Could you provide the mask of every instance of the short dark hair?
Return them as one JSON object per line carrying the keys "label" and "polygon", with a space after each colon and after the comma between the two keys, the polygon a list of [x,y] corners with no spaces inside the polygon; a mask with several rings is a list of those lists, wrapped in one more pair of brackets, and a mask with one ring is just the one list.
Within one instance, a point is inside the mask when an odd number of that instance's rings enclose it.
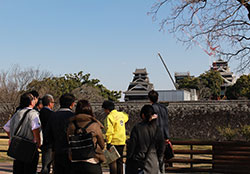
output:
{"label": "short dark hair", "polygon": [[144,105],[141,109],[140,113],[140,117],[142,118],[142,114],[144,114],[145,118],[145,120],[149,122],[149,121],[153,114],[154,116],[155,112],[152,106],[153,105]]}
{"label": "short dark hair", "polygon": [[75,114],[82,114],[80,113],[84,114],[87,114],[93,116],[93,113],[92,108],[90,104],[87,100],[79,100],[77,103],[75,111]]}
{"label": "short dark hair", "polygon": [[107,100],[103,102],[102,107],[103,108],[108,110],[111,111],[115,109],[114,103],[112,101],[108,100]]}
{"label": "short dark hair", "polygon": [[52,95],[48,94],[47,94],[42,98],[42,102],[43,106],[48,106],[52,101],[53,103],[53,99],[54,100]]}
{"label": "short dark hair", "polygon": [[60,98],[59,101],[60,99],[60,107],[63,108],[70,108],[70,107],[72,104],[76,99],[74,95],[69,93],[65,93],[67,94],[63,94]]}
{"label": "short dark hair", "polygon": [[28,92],[33,95],[33,97],[39,98],[37,97],[39,97],[39,93],[35,90],[31,90],[33,91]]}
{"label": "short dark hair", "polygon": [[158,96],[159,96],[157,91],[153,90],[152,90],[148,93],[148,97],[151,102],[156,103],[158,100]]}
{"label": "short dark hair", "polygon": [[20,108],[24,108],[29,106],[34,98],[32,94],[28,92],[23,94],[22,94],[20,98]]}

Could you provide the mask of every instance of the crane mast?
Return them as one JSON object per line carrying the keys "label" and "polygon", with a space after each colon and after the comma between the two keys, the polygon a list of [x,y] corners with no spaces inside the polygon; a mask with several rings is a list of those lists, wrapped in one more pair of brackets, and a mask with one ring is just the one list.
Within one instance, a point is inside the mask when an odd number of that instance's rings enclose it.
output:
{"label": "crane mast", "polygon": [[176,90],[177,90],[177,86],[172,77],[163,59],[160,53],[158,53],[158,55],[160,58],[169,76]]}

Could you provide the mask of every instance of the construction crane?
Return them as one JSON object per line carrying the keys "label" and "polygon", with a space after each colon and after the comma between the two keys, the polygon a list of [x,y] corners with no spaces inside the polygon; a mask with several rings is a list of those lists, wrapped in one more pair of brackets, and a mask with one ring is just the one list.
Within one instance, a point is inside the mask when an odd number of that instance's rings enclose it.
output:
{"label": "construction crane", "polygon": [[174,81],[165,63],[160,53],[158,53],[158,55],[160,58],[169,76],[176,90],[178,89],[176,88],[178,88],[176,83]]}

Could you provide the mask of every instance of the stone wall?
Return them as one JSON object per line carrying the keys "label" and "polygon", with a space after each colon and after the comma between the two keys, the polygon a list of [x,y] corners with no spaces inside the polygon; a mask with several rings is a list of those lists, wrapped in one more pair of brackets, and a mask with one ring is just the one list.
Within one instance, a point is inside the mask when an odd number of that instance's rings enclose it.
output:
{"label": "stone wall", "polygon": [[[175,102],[163,103],[168,107],[169,113],[169,129],[171,137],[177,139],[191,139],[214,140],[221,140],[224,138],[219,133],[216,128],[220,126],[223,127],[230,125],[232,129],[233,128],[237,128],[241,126],[246,124],[250,125],[250,101],[195,101]],[[145,104],[150,104],[148,103],[141,103],[128,102],[124,103],[116,103],[116,109],[125,111],[130,115],[130,119],[127,125],[128,133],[130,132],[134,124],[140,121],[139,114],[141,107]],[[99,120],[104,121],[105,115],[101,109],[101,103],[94,103],[92,105],[96,115]]]}
{"label": "stone wall", "polygon": [[[171,137],[177,139],[191,139],[214,140],[219,140],[223,138],[219,133],[216,128],[219,126],[227,126],[229,125],[233,128],[237,128],[241,126],[246,124],[250,125],[250,100],[246,101],[194,101],[176,102],[162,103],[167,106],[169,111],[169,129]],[[129,114],[130,118],[127,124],[127,133],[129,133],[135,124],[140,121],[139,113],[142,106],[150,103],[144,102],[122,102],[120,103],[116,103],[116,109],[123,111]],[[102,122],[106,116],[103,111],[101,107],[102,103],[91,103],[96,116]],[[1,128],[8,118],[2,118],[5,116],[1,116],[0,123]]]}

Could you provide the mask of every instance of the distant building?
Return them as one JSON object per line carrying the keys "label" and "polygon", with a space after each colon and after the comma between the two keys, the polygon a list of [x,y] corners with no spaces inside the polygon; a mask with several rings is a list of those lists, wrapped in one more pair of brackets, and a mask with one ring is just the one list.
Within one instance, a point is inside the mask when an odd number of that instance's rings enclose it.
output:
{"label": "distant building", "polygon": [[134,73],[133,72],[134,76],[132,82],[131,81],[126,92],[124,92],[125,95],[124,100],[127,101],[133,101],[144,100],[148,100],[148,92],[152,90],[153,88],[153,84],[149,82],[148,74],[146,70],[146,68],[142,69],[136,69]]}
{"label": "distant building", "polygon": [[213,62],[211,69],[212,70],[218,71],[221,75],[221,78],[222,76],[224,82],[222,86],[221,87],[221,95],[224,96],[225,94],[226,89],[228,86],[232,86],[236,81],[236,77],[233,75],[233,71],[232,73],[229,68],[228,63],[227,61],[223,61],[222,59],[218,59],[218,60]]}
{"label": "distant building", "polygon": [[163,101],[184,101],[197,100],[196,90],[187,91],[185,90],[157,90],[157,91],[159,95],[158,101],[160,102]]}
{"label": "distant building", "polygon": [[[153,84],[149,82],[148,74],[146,70],[146,68],[142,69],[137,69],[135,70],[133,79],[130,83],[126,92],[124,92],[125,95],[124,100],[127,101],[148,101],[148,92],[152,90],[153,90]],[[159,101],[180,101],[197,100],[196,90],[187,91],[185,90],[155,90],[158,92],[159,96]]]}
{"label": "distant building", "polygon": [[175,83],[177,83],[177,84],[183,79],[188,77],[192,77],[194,76],[190,76],[190,72],[175,72]]}

